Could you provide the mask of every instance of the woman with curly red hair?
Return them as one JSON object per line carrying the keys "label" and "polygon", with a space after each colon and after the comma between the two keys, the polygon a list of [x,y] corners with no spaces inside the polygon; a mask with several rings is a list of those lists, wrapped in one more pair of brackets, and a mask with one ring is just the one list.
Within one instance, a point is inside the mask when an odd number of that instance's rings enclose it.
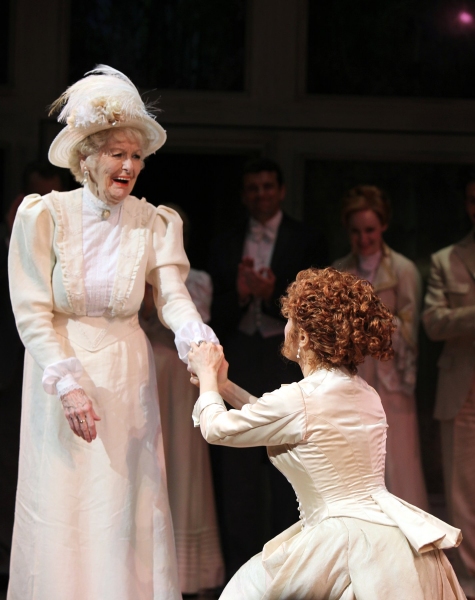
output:
{"label": "woman with curly red hair", "polygon": [[[283,355],[300,365],[305,379],[256,398],[227,380],[227,365],[220,347],[208,343],[192,344],[189,359],[193,383],[199,381],[201,394],[194,408],[193,420],[209,443],[240,447],[266,445],[271,462],[291,481],[298,499],[301,520],[267,543],[262,552],[248,561],[229,582],[221,596],[221,600],[254,599],[309,600],[313,599],[368,600],[461,600],[465,597],[442,549],[459,545],[461,538],[460,531],[390,494],[384,484],[385,445],[387,424],[379,396],[356,372],[367,355],[383,361],[392,358],[393,316],[377,296],[369,283],[349,274],[328,268],[323,270],[312,269],[301,271],[282,301],[282,312],[288,318]],[[223,397],[233,406],[233,410],[226,411]]]}
{"label": "woman with curly red hair", "polygon": [[376,390],[380,396],[389,426],[387,442],[386,471],[386,485],[390,492],[424,510],[429,508],[421,461],[415,393],[419,315],[422,285],[416,265],[406,257],[388,247],[382,236],[387,229],[391,218],[390,200],[383,190],[373,185],[359,185],[349,190],[342,200],[342,222],[348,233],[352,253],[334,262],[334,266],[343,271],[347,271],[369,281],[382,301],[393,313],[397,327],[393,337],[394,361],[384,362],[367,358],[360,370],[360,376]]}

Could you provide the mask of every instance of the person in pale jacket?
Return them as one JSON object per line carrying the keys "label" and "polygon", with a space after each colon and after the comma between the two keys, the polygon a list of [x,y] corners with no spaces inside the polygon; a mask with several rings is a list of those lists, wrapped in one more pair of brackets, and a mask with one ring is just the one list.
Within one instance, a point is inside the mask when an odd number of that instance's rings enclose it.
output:
{"label": "person in pale jacket", "polygon": [[430,273],[422,318],[427,334],[431,339],[445,342],[438,364],[439,371],[434,417],[440,421],[445,490],[450,520],[463,529],[464,541],[459,551],[464,564],[471,576],[475,576],[475,380],[475,233],[475,176],[465,186],[465,207],[472,225],[470,233],[460,241],[439,251],[432,256]]}
{"label": "person in pale jacket", "polygon": [[385,193],[375,186],[361,185],[348,191],[342,201],[342,221],[348,233],[351,245],[351,253],[335,262],[334,266],[341,270],[350,272],[369,281],[383,302],[393,313],[397,326],[393,336],[394,358],[391,362],[382,362],[368,357],[359,369],[359,373],[380,395],[389,425],[387,443],[386,472],[386,484],[391,493],[425,510],[429,507],[421,463],[416,405],[414,392],[416,380],[417,340],[421,297],[421,281],[416,267],[413,262],[390,248],[384,243],[383,234],[387,229],[391,214],[390,202]]}

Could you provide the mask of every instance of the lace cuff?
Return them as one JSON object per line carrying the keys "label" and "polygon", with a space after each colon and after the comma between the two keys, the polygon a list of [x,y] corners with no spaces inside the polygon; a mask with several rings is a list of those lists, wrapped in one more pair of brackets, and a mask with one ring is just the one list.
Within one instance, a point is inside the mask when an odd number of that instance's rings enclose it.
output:
{"label": "lace cuff", "polygon": [[187,321],[175,332],[175,344],[177,348],[180,359],[186,364],[188,364],[188,358],[187,356],[191,346],[190,345],[192,341],[196,343],[201,340],[214,343],[219,345],[219,341],[213,330],[207,325],[198,321]]}
{"label": "lace cuff", "polygon": [[54,363],[48,366],[44,371],[42,379],[42,384],[45,391],[49,394],[53,395],[57,394],[61,396],[71,390],[81,388],[78,381],[84,371],[79,360],[75,357],[71,357]]}
{"label": "lace cuff", "polygon": [[69,374],[62,378],[56,383],[56,387],[57,393],[60,398],[70,392],[76,389],[82,389],[82,386],[80,386],[71,374]]}

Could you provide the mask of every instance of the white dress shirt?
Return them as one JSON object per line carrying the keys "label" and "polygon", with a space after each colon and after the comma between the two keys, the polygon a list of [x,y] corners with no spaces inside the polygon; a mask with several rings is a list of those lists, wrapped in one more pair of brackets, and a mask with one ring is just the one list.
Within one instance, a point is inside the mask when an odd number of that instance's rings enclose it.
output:
{"label": "white dress shirt", "polygon": [[83,211],[82,215],[83,227],[83,240],[84,272],[86,296],[86,307],[87,315],[93,317],[102,316],[109,305],[117,266],[121,229],[122,202],[114,206],[109,206],[93,195],[86,185],[83,191]]}
{"label": "white dress shirt", "polygon": [[[282,211],[280,211],[263,225],[252,217],[250,219],[245,241],[243,252],[243,258],[248,257],[254,259],[254,268],[257,272],[261,269],[270,267],[279,227],[281,223],[283,215]],[[277,335],[282,335],[284,332],[285,324],[280,320],[262,313],[262,299],[255,298],[251,302],[239,325],[239,330],[248,335],[253,335],[257,330],[265,338]]]}

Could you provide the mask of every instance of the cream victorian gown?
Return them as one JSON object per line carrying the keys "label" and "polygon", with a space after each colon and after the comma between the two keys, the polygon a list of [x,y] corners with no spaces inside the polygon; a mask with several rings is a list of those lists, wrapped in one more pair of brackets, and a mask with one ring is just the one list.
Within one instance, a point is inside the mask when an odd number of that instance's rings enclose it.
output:
{"label": "cream victorian gown", "polygon": [[387,424],[379,396],[363,379],[339,369],[328,371],[321,368],[299,382],[281,388],[236,410],[227,411],[221,398],[216,392],[207,392],[201,395],[194,408],[193,419],[210,443],[237,447],[266,446],[271,461],[290,481],[298,498],[301,520],[267,543],[262,552],[248,561],[231,580],[221,596],[221,600],[461,600],[465,598],[450,564],[441,549],[460,544],[460,531],[390,494],[384,484],[385,445]]}
{"label": "cream victorian gown", "polygon": [[[102,211],[107,208],[85,188],[69,192],[27,196],[19,209],[11,237],[9,265],[12,303],[19,331],[26,348],[22,414],[20,461],[8,600],[176,600],[180,598],[172,528],[168,503],[159,411],[153,355],[148,340],[139,325],[137,314],[143,297],[145,280],[153,285],[159,317],[185,341],[210,337],[183,283],[189,268],[182,242],[181,220],[172,209],[154,206],[130,196],[111,210],[110,219],[103,220]],[[101,421],[97,422],[97,439],[89,444],[72,433],[56,393],[56,383],[64,390],[80,384],[92,400]]]}
{"label": "cream victorian gown", "polygon": [[397,325],[397,329],[393,335],[394,358],[389,361],[381,361],[368,357],[358,368],[358,374],[377,391],[381,399],[389,426],[387,444],[386,469],[386,485],[391,493],[425,510],[429,508],[421,461],[415,389],[417,370],[417,344],[421,298],[421,280],[415,264],[404,256],[394,251],[384,244],[381,253],[366,257],[358,257],[352,253],[334,263],[337,269],[349,272],[369,281],[384,304],[394,314]]}

